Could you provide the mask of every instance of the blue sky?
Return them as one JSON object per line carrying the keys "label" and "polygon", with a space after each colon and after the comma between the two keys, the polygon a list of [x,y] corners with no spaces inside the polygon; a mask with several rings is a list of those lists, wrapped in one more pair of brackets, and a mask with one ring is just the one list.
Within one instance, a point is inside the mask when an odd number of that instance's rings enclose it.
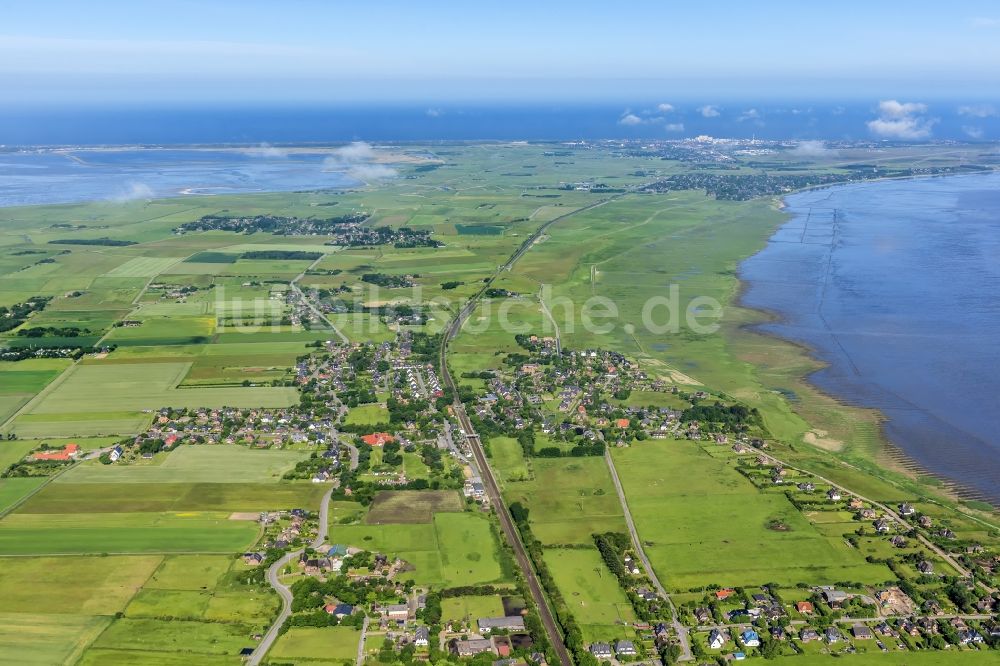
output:
{"label": "blue sky", "polygon": [[27,3],[6,3],[0,23],[0,104],[147,103],[191,104],[242,102],[309,103],[352,102],[594,100],[725,97],[825,98],[978,97],[1000,88],[1000,4],[993,2],[687,2],[449,2],[229,2],[91,2],[39,0]]}

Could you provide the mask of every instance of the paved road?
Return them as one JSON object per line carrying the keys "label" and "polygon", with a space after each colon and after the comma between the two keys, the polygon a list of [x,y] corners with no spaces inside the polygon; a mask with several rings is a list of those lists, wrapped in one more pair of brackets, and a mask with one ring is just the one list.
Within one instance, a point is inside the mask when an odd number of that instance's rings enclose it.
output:
{"label": "paved road", "polygon": [[658,579],[652,566],[644,550],[633,520],[622,485],[613,461],[610,450],[605,449],[605,458],[622,507],[627,526],[630,533],[634,548],[647,574],[657,591],[664,599],[670,608],[673,618],[672,625],[680,643],[681,653],[677,661],[688,661],[694,659],[691,651],[688,630],[679,620],[676,608],[671,598]]}
{"label": "paved road", "polygon": [[311,264],[300,274],[291,281],[290,285],[302,301],[304,305],[310,309],[317,317],[327,324],[343,343],[347,344],[351,341],[331,322],[329,318],[314,305],[299,288],[298,283],[305,275],[311,269],[322,260],[322,256]]}
{"label": "paved road", "polygon": [[[282,609],[275,621],[265,634],[260,643],[247,661],[248,666],[258,666],[279,635],[279,631],[291,614],[291,607],[293,596],[290,587],[281,582],[280,573],[287,565],[296,560],[303,552],[303,548],[287,554],[277,561],[268,569],[267,578],[269,583],[282,599]],[[321,501],[319,515],[319,522],[316,536],[312,543],[312,548],[319,548],[326,540],[328,531],[329,505],[333,490],[332,486],[324,495]]]}
{"label": "paved road", "polygon": [[359,452],[356,446],[350,443],[343,442],[343,445],[348,449],[350,457],[349,470],[353,471],[357,469],[359,464]]}
{"label": "paved road", "polygon": [[561,338],[559,326],[544,300],[540,290],[539,297],[539,301],[544,314],[552,324],[554,328],[556,348],[558,356],[561,356],[562,349],[561,346]]}
{"label": "paved road", "polygon": [[366,615],[363,621],[356,658],[356,666],[361,666],[364,660],[364,648],[367,630],[369,625],[369,617]]}

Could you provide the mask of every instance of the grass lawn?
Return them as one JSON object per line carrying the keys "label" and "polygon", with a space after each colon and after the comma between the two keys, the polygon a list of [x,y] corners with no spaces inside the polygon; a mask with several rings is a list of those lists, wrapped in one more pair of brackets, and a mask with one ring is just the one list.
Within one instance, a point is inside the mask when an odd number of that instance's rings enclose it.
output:
{"label": "grass lawn", "polygon": [[280,637],[268,654],[268,658],[277,661],[290,660],[294,663],[339,664],[345,663],[354,664],[361,635],[360,630],[350,627],[326,627],[322,628],[306,627],[294,627]]}
{"label": "grass lawn", "polygon": [[94,414],[107,411],[112,404],[116,412],[135,412],[167,406],[182,407],[286,407],[298,403],[297,390],[289,387],[245,387],[176,389],[190,369],[190,364],[183,362],[159,363],[122,363],[80,364],[70,369],[67,377],[37,404],[33,406],[30,413],[36,415]]}
{"label": "grass lawn", "polygon": [[884,565],[868,564],[861,553],[847,545],[841,538],[823,536],[783,495],[761,492],[735,471],[734,462],[713,458],[691,442],[659,440],[639,443],[629,448],[612,451],[637,528],[657,574],[667,587],[680,590],[712,584],[753,586],[773,582],[789,586],[799,583],[832,584],[844,580],[874,585],[895,578]]}
{"label": "grass lawn", "polygon": [[146,466],[132,465],[103,465],[96,461],[80,465],[60,477],[58,481],[68,483],[220,483],[256,483],[280,480],[283,473],[293,467],[296,462],[308,457],[308,452],[279,450],[254,450],[236,445],[183,445],[170,452],[162,464]]}
{"label": "grass lawn", "polygon": [[508,483],[504,494],[510,502],[519,501],[530,509],[530,520],[535,536],[545,544],[593,544],[591,534],[610,531],[624,532],[626,528],[620,505],[604,459],[599,457],[532,459],[534,478],[529,481]]}
{"label": "grass lawn", "polygon": [[228,520],[228,513],[193,512],[181,513],[148,513],[63,514],[10,514],[0,521],[0,555],[205,552],[232,553],[246,548],[257,536],[259,527],[253,522]]}
{"label": "grass lawn", "polygon": [[369,524],[398,523],[419,523],[430,522],[435,514],[443,512],[461,512],[464,508],[464,503],[457,491],[382,491],[374,497],[369,511],[364,520]]}
{"label": "grass lawn", "polygon": [[606,640],[624,636],[624,628],[618,623],[635,621],[634,612],[617,579],[606,566],[596,549],[546,549],[544,556],[546,563],[570,610],[580,625],[586,640]]}
{"label": "grass lawn", "polygon": [[388,423],[389,419],[389,414],[388,409],[377,404],[366,404],[351,408],[345,418],[345,423],[355,425],[371,425],[384,423]]}
{"label": "grass lawn", "polygon": [[494,469],[502,481],[524,481],[530,479],[530,471],[522,449],[518,441],[510,437],[494,437],[489,440],[489,449]]}
{"label": "grass lawn", "polygon": [[[216,511],[253,512],[278,509],[317,508],[325,489],[322,485],[303,482],[185,483],[67,482],[63,483],[52,483],[31,498],[17,510],[21,513],[94,513],[192,511]],[[5,482],[0,481],[0,496]]]}
{"label": "grass lawn", "polygon": [[220,579],[229,569],[234,561],[232,555],[172,555],[164,558],[161,564],[144,585],[144,589],[199,590],[214,589]]}
{"label": "grass lawn", "polygon": [[442,622],[447,623],[455,621],[463,621],[475,622],[478,618],[504,616],[504,611],[502,601],[498,595],[490,595],[486,596],[473,596],[451,597],[442,600]]}
{"label": "grass lawn", "polygon": [[35,478],[10,478],[0,479],[0,514],[40,486],[47,480],[43,477]]}
{"label": "grass lawn", "polygon": [[466,512],[456,513],[444,512],[435,514],[432,522],[426,523],[363,525],[332,525],[330,537],[331,541],[397,556],[413,565],[416,570],[403,574],[419,584],[430,584],[448,586],[483,584],[494,582],[502,578],[501,568],[497,560],[498,545],[490,529],[489,522],[482,516]]}
{"label": "grass lawn", "polygon": [[465,512],[466,513],[439,513],[434,516],[434,524],[441,556],[442,575],[451,587],[491,582],[501,578],[502,573],[498,560],[498,552],[499,545],[493,535],[488,519],[484,516]]}
{"label": "grass lawn", "polygon": [[161,562],[162,556],[140,556],[76,557],[31,557],[1,558],[0,563],[0,596],[3,600],[3,611],[13,613],[34,613],[40,610],[40,599],[46,608],[57,609],[60,613],[86,615],[111,615],[122,610]]}
{"label": "grass lawn", "polygon": [[252,631],[250,627],[237,623],[203,622],[179,620],[165,621],[149,619],[136,619],[125,617],[115,621],[92,645],[96,648],[104,648],[158,651],[173,653],[188,653],[192,663],[199,663],[199,655],[205,654],[224,655],[237,655],[242,648],[253,644],[249,636]]}
{"label": "grass lawn", "polygon": [[70,664],[75,662],[84,649],[100,634],[111,621],[110,617],[89,615],[16,613],[0,612],[0,663],[26,665]]}

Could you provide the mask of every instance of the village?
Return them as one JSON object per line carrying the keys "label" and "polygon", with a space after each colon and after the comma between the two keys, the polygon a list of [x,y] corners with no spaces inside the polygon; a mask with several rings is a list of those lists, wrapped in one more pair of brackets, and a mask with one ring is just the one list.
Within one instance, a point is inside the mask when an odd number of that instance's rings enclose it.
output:
{"label": "village", "polygon": [[[877,504],[814,475],[781,463],[771,452],[759,415],[726,397],[651,374],[623,354],[596,349],[563,351],[555,338],[518,336],[519,352],[509,354],[500,369],[468,374],[482,389],[462,388],[460,397],[486,446],[492,436],[516,437],[526,458],[604,456],[607,448],[641,447],[645,441],[670,440],[731,451],[738,473],[763,492],[781,492],[810,520],[847,513],[858,528],[848,539],[856,547],[877,543],[896,578],[880,586],[854,584],[745,587],[726,587],[724,578],[697,598],[675,603],[641,563],[643,555],[625,535],[595,535],[599,552],[635,611],[636,622],[621,626],[617,640],[591,642],[586,649],[598,663],[651,663],[663,660],[677,641],[679,619],[696,659],[734,660],[791,652],[849,653],[869,644],[876,650],[983,649],[1000,644],[1000,595],[994,586],[1000,557],[980,543],[957,539],[951,527],[904,502],[892,507]],[[489,515],[490,505],[468,436],[435,369],[433,336],[401,329],[392,342],[343,345],[331,341],[300,357],[293,373],[301,404],[283,409],[160,409],[145,432],[100,452],[100,462],[110,465],[143,465],[181,446],[229,446],[310,451],[284,478],[328,485],[330,497],[368,504],[385,491],[459,491],[467,504],[463,510]],[[419,565],[386,551],[372,551],[360,543],[337,543],[337,525],[321,544],[320,515],[302,507],[261,512],[259,545],[242,555],[248,582],[263,580],[251,572],[278,567],[294,598],[287,626],[354,626],[383,641],[379,651],[416,659],[444,655],[504,666],[517,663],[546,663],[525,622],[526,607],[513,614],[445,621],[440,612],[441,590],[413,584],[410,574]],[[71,443],[62,448],[42,446],[7,474],[53,473],[81,458],[80,448]],[[647,405],[628,399],[641,395]]]}

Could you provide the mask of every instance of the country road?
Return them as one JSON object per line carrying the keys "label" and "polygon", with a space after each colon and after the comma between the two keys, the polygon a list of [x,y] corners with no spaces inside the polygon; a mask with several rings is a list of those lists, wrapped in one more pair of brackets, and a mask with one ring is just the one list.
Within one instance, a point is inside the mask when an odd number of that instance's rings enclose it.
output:
{"label": "country road", "polygon": [[307,298],[298,285],[298,283],[305,275],[310,270],[324,258],[321,256],[311,264],[301,273],[290,282],[290,285],[305,306],[311,310],[316,316],[330,327],[343,343],[349,344],[349,340],[330,320],[326,315]]}
{"label": "country road", "polygon": [[[287,554],[273,564],[268,570],[267,576],[269,584],[280,595],[282,602],[282,609],[275,621],[268,630],[253,653],[247,661],[250,666],[258,666],[277,638],[281,628],[290,616],[293,597],[290,587],[281,582],[280,573],[286,566],[297,559],[305,551],[301,549]],[[331,487],[324,495],[321,501],[318,521],[317,534],[312,543],[312,548],[319,548],[326,540],[328,530],[329,504],[334,488]]]}
{"label": "country road", "polygon": [[632,517],[623,488],[609,449],[605,449],[605,458],[623,510],[624,515],[634,548],[647,574],[657,591],[669,606],[673,617],[671,624],[677,635],[681,650],[678,661],[688,661],[693,659],[690,644],[688,630],[679,620],[676,608],[671,598],[659,580],[644,550]]}

